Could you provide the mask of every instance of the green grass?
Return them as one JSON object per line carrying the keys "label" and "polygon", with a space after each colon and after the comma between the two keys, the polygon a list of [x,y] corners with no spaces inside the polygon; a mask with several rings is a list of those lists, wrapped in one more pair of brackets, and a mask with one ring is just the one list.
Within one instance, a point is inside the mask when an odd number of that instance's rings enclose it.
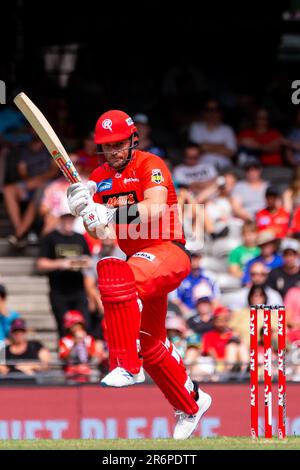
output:
{"label": "green grass", "polygon": [[298,437],[289,437],[284,440],[259,438],[257,441],[250,438],[240,437],[222,437],[201,439],[199,438],[194,438],[184,441],[175,441],[172,439],[144,439],[130,440],[126,439],[106,440],[83,440],[78,439],[74,440],[14,440],[0,441],[0,450],[97,450],[223,450],[253,449],[267,450],[265,449],[279,450],[300,449],[300,436]]}

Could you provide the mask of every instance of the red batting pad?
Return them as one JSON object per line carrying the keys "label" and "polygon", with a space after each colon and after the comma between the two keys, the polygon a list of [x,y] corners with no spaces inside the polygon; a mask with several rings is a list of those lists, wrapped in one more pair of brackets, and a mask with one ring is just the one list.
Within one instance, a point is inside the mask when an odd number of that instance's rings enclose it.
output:
{"label": "red batting pad", "polygon": [[120,366],[133,374],[139,373],[141,365],[138,353],[138,344],[141,316],[137,300],[138,297],[133,273],[129,265],[123,260],[116,258],[105,258],[97,263],[99,289],[104,308],[105,320],[107,328],[107,337],[110,359],[110,370]]}
{"label": "red batting pad", "polygon": [[182,411],[188,414],[195,414],[198,410],[198,406],[194,398],[195,394],[193,390],[193,385],[186,372],[185,368],[179,355],[172,345],[167,339],[166,344],[146,333],[141,332],[141,350],[143,358],[143,364],[144,368],[161,390],[167,399],[176,410]]}

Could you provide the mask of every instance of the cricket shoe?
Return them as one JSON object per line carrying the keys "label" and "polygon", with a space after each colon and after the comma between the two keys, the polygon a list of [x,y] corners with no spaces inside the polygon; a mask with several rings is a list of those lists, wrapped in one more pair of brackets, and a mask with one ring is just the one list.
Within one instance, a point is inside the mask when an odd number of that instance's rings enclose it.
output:
{"label": "cricket shoe", "polygon": [[196,414],[192,415],[189,415],[179,410],[175,410],[175,416],[177,420],[173,434],[173,438],[177,440],[182,439],[188,439],[192,434],[195,430],[200,420],[203,415],[209,408],[211,404],[212,400],[211,396],[203,391],[199,388],[198,391],[198,398],[196,401],[199,408]]}
{"label": "cricket shoe", "polygon": [[100,384],[105,387],[125,387],[136,384],[141,383],[145,381],[145,377],[143,368],[140,369],[139,373],[133,374],[120,367],[114,369],[101,380]]}

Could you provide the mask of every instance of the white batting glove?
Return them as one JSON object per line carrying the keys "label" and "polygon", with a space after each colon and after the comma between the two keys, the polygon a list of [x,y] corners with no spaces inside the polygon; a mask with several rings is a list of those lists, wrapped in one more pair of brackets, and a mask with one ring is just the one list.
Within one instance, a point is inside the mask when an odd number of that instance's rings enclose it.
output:
{"label": "white batting glove", "polygon": [[89,205],[93,203],[93,198],[92,198],[96,191],[97,187],[96,183],[93,181],[88,181],[87,184],[80,183],[76,183],[69,186],[67,190],[67,198],[70,211],[73,216],[79,216],[84,209]]}
{"label": "white batting glove", "polygon": [[104,233],[108,225],[113,219],[113,215],[116,209],[111,209],[107,208],[103,205],[92,201],[80,214],[82,217],[86,228],[91,231],[95,231],[100,235]]}

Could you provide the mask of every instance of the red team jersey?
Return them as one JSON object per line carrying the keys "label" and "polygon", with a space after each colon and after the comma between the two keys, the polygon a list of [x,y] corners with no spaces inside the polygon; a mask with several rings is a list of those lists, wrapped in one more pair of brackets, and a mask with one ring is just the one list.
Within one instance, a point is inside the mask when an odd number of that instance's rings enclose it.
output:
{"label": "red team jersey", "polygon": [[[150,188],[161,186],[168,188],[167,205],[167,209],[159,221],[155,223],[142,224],[133,226],[116,225],[116,233],[120,248],[129,256],[144,249],[144,248],[158,244],[164,241],[175,241],[185,244],[184,236],[181,223],[180,224],[177,203],[177,197],[170,172],[164,161],[155,155],[145,152],[139,150],[135,150],[132,158],[126,167],[121,173],[113,169],[106,163],[94,170],[89,178],[97,183],[97,191],[94,197],[94,202],[104,204],[108,207],[115,208],[125,205],[132,205],[144,199],[144,191]],[[143,234],[138,237],[138,233]]]}
{"label": "red team jersey", "polygon": [[284,238],[287,234],[289,225],[290,215],[285,209],[281,207],[277,211],[271,212],[267,209],[263,209],[256,214],[256,222],[258,231],[262,231],[266,229],[272,229],[275,233],[278,238]]}

